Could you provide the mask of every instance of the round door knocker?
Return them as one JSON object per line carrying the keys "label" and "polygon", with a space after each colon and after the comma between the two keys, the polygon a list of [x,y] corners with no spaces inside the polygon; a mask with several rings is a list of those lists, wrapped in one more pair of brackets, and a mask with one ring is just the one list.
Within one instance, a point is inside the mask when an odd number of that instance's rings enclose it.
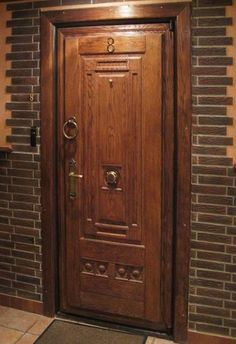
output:
{"label": "round door knocker", "polygon": [[112,170],[108,170],[107,172],[106,170],[105,176],[105,180],[107,185],[111,187],[115,187],[117,185],[119,178],[119,172],[117,171]]}
{"label": "round door knocker", "polygon": [[65,121],[65,122],[63,126],[63,134],[66,139],[70,140],[75,139],[78,133],[78,127],[75,116],[74,116]]}

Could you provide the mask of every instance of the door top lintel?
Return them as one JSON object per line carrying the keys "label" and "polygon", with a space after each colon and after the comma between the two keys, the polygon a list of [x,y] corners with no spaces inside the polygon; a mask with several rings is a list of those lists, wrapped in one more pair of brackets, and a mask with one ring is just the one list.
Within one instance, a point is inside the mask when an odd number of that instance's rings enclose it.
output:
{"label": "door top lintel", "polygon": [[72,5],[45,7],[40,8],[40,12],[45,13],[43,12],[59,11],[77,9],[90,9],[94,8],[115,7],[123,6],[140,5],[163,5],[163,6],[171,4],[191,3],[193,1],[191,0],[180,0],[182,1],[176,0],[154,0],[156,1],[151,0],[147,0],[145,1],[132,1],[126,2],[122,1],[118,2],[110,2],[94,4],[86,4]]}

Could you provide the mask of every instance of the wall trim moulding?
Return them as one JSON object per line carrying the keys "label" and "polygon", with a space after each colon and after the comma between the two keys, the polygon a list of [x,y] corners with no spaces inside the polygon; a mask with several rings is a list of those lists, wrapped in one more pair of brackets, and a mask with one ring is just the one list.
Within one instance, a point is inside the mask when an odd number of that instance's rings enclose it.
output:
{"label": "wall trim moulding", "polygon": [[42,315],[43,313],[43,304],[44,303],[31,300],[24,299],[17,297],[7,295],[3,294],[0,294],[0,305],[7,307],[10,307],[25,311]]}
{"label": "wall trim moulding", "polygon": [[208,334],[201,333],[197,332],[189,331],[188,334],[188,344],[230,344],[235,344],[236,342],[236,340],[232,338],[226,337],[215,336]]}

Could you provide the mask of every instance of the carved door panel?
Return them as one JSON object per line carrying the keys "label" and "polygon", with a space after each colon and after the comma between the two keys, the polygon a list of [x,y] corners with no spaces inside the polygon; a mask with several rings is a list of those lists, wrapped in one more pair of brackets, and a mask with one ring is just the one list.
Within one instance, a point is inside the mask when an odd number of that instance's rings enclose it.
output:
{"label": "carved door panel", "polygon": [[[173,80],[172,61],[172,35],[167,24],[120,27],[108,32],[106,27],[81,29],[60,29],[58,37],[58,54],[59,116],[64,125],[59,123],[59,162],[61,221],[60,281],[61,289],[60,298],[62,311],[113,320],[119,322],[163,330],[171,327],[172,239],[173,159],[173,109],[172,84]],[[60,134],[64,130],[64,137]]]}

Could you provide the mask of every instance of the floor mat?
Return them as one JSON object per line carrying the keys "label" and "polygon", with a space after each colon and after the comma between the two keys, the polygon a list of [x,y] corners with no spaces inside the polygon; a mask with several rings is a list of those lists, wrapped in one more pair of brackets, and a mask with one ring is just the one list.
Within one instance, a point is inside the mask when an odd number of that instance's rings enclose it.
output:
{"label": "floor mat", "polygon": [[59,320],[55,320],[47,329],[38,339],[35,344],[73,344],[144,344],[146,340],[145,336],[121,332],[109,329],[104,329],[91,326],[67,322]]}

